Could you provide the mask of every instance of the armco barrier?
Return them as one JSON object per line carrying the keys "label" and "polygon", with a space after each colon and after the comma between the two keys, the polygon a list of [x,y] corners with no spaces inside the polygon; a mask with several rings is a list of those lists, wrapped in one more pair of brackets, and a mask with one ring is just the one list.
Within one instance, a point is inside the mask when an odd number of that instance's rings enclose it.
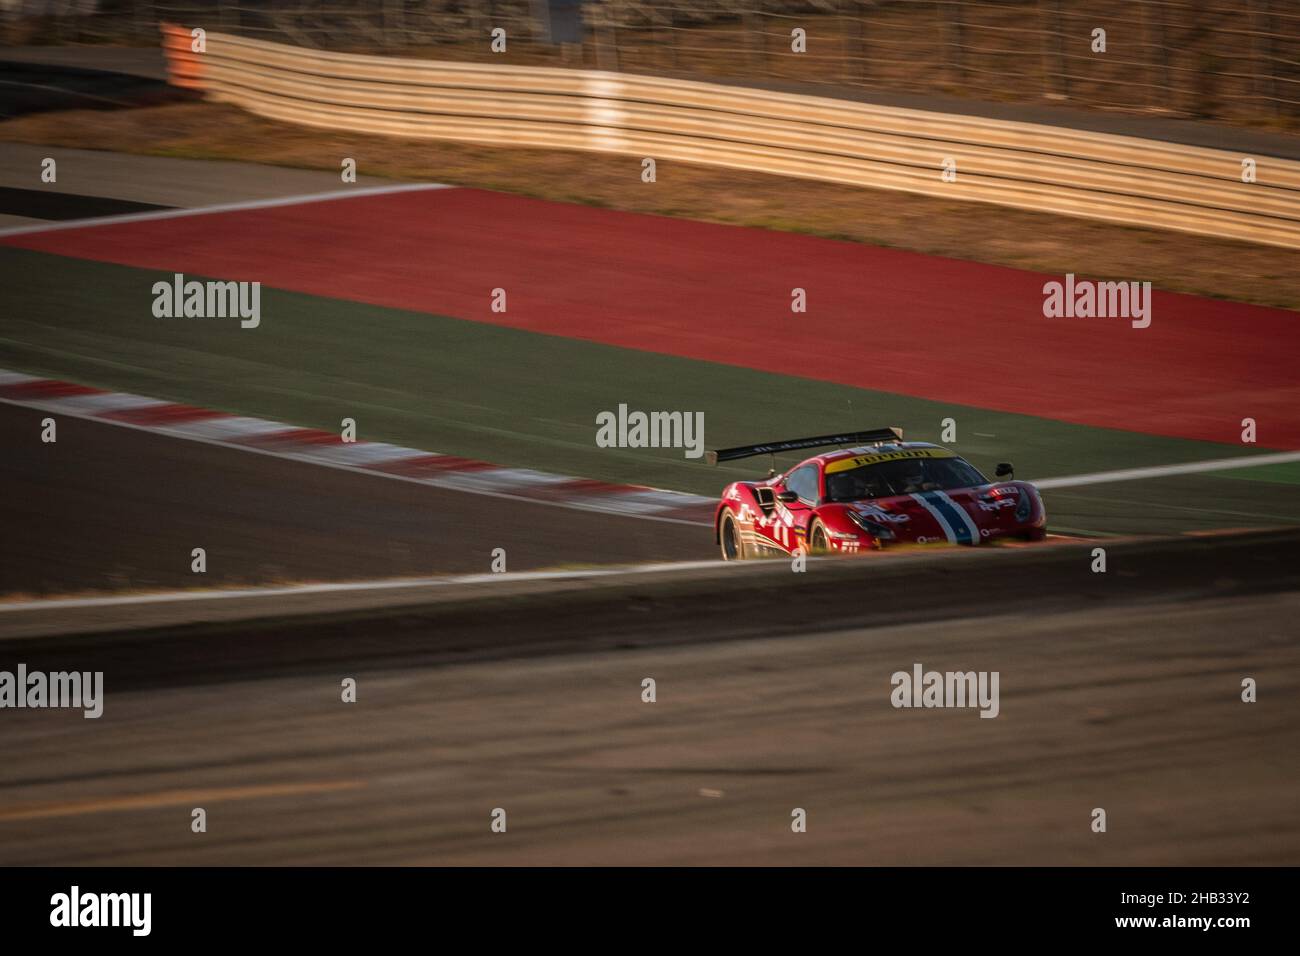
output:
{"label": "armco barrier", "polygon": [[[931,195],[1300,248],[1300,162],[1070,129],[899,108],[691,81],[581,70],[417,60],[310,50],[222,34],[207,34],[205,53],[191,53],[187,31],[167,25],[165,46],[176,82],[203,89],[212,97],[279,121],[355,132],[505,145],[591,150],[712,165]],[[956,162],[956,181],[944,183],[940,172],[947,158]],[[1254,160],[1256,182],[1242,182],[1243,159]]]}

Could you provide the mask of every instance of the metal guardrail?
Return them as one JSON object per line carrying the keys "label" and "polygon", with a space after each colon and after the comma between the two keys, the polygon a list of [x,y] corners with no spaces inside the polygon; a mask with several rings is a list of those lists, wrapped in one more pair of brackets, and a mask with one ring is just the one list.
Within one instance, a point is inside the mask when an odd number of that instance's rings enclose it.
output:
{"label": "metal guardrail", "polygon": [[[1090,132],[690,81],[594,71],[419,60],[311,50],[223,34],[208,34],[205,54],[189,54],[188,31],[171,30],[167,46],[176,78],[256,114],[285,122],[365,133],[507,145],[590,150],[705,164],[965,200],[1300,248],[1300,162]],[[1255,182],[1243,182],[1243,159],[1255,162]],[[955,162],[955,181],[942,178],[945,160]]]}

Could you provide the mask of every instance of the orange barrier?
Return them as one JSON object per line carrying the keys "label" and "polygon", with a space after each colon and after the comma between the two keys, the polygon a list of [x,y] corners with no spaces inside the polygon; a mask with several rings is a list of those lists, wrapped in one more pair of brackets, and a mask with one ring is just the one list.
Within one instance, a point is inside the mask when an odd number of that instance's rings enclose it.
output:
{"label": "orange barrier", "polygon": [[162,45],[167,62],[169,83],[174,86],[199,90],[204,89],[202,55],[192,51],[193,38],[189,30],[177,25],[168,23],[160,24],[162,35]]}

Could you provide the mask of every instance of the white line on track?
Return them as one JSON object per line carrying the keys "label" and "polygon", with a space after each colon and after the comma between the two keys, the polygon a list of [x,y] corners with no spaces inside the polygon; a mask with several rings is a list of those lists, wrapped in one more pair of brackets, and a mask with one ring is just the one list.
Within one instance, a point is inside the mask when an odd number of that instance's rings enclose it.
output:
{"label": "white line on track", "polygon": [[723,562],[710,560],[615,566],[590,569],[475,574],[415,579],[395,579],[313,584],[268,588],[249,588],[202,590],[81,598],[42,600],[7,603],[0,602],[0,612],[86,608],[248,598],[282,597],[314,594],[376,591],[491,583],[558,580],[578,580],[605,576],[719,568]]}
{"label": "white line on track", "polygon": [[[564,508],[585,513],[702,527],[712,527],[712,520],[702,521],[620,510],[616,507],[602,507],[599,499],[583,503],[549,500],[476,487],[452,487],[446,484],[436,484],[419,478],[355,466],[310,455],[262,448],[189,434],[173,434],[154,427],[106,419],[93,414],[72,410],[60,410],[52,413],[115,427],[125,428],[148,434],[204,444],[223,449],[262,455],[283,460],[290,460],[368,476],[400,481],[448,492],[483,496],[549,507]],[[40,400],[31,402],[0,397],[0,403],[40,410],[48,410],[48,403]],[[609,503],[616,506],[618,499],[613,497]]]}
{"label": "white line on track", "polygon": [[428,183],[424,184],[399,184],[387,186],[363,187],[352,190],[343,189],[325,192],[227,203],[215,205],[162,210],[22,226],[0,230],[0,239],[11,236],[143,221],[157,220],[312,203],[415,191],[435,190],[457,188],[447,184]]}
{"label": "white line on track", "polygon": [[1285,452],[1275,454],[1253,455],[1221,459],[1093,473],[1031,481],[1038,489],[1046,489],[1135,480],[1176,475],[1235,469],[1253,468],[1265,465],[1287,463],[1300,461],[1300,452]]}

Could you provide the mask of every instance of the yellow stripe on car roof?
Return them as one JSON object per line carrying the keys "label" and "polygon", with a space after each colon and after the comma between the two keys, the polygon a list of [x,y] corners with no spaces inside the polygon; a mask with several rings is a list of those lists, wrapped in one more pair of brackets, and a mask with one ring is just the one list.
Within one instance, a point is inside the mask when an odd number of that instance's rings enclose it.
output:
{"label": "yellow stripe on car roof", "polygon": [[825,472],[829,474],[887,461],[911,459],[946,458],[955,457],[955,453],[943,448],[918,448],[894,452],[883,452],[853,457],[832,462],[826,465]]}

